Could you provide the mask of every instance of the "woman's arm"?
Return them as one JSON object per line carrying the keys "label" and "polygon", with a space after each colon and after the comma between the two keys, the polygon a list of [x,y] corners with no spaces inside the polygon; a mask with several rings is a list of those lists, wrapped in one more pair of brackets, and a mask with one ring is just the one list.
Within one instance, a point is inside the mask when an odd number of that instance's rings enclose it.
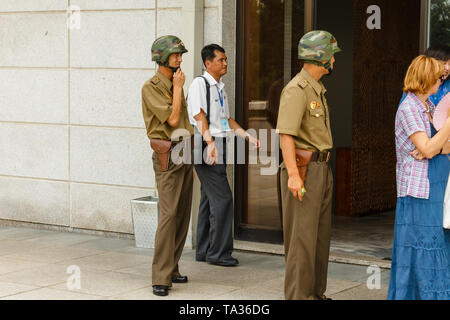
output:
{"label": "woman's arm", "polygon": [[445,143],[442,154],[450,154],[450,141],[446,142],[448,143]]}
{"label": "woman's arm", "polygon": [[417,132],[413,134],[410,138],[413,143],[416,147],[419,152],[426,158],[430,159],[437,155],[441,153],[441,150],[444,145],[448,143],[448,140],[450,136],[450,118],[448,118],[446,123],[442,129],[432,138],[430,139],[425,132]]}

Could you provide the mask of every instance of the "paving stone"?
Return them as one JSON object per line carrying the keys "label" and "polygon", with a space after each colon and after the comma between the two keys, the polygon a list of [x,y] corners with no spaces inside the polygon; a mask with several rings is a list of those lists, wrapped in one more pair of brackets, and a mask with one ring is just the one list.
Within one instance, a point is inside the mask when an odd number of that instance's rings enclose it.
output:
{"label": "paving stone", "polygon": [[81,268],[88,268],[111,271],[121,269],[133,267],[138,265],[151,263],[152,259],[150,257],[139,255],[134,255],[115,252],[103,252],[105,253],[85,257],[77,259],[72,259],[61,262],[59,264],[73,265],[77,265]]}
{"label": "paving stone", "polygon": [[46,264],[45,263],[35,262],[14,258],[3,257],[1,258],[0,269],[0,275],[21,271],[22,270],[40,268],[46,266]]}
{"label": "paving stone", "polygon": [[25,228],[14,228],[10,228],[0,229],[0,240],[24,240],[37,238],[55,234],[55,231],[41,230],[37,229]]}
{"label": "paving stone", "polygon": [[248,287],[248,289],[251,289],[256,291],[261,288],[270,291],[281,292],[284,296],[284,282],[285,278],[284,275],[277,278],[267,279],[264,282],[260,283],[255,283],[255,284]]}
{"label": "paving stone", "polygon": [[130,254],[132,254],[144,256],[153,257],[154,253],[154,250],[152,249],[142,248],[132,247],[128,246],[128,247],[119,248],[113,251],[116,252]]}
{"label": "paving stone", "polygon": [[[0,276],[0,281],[30,285],[40,287],[48,286],[53,285],[60,283],[64,283],[65,287],[68,279],[71,274],[67,272],[69,265],[46,264],[37,268],[33,268],[19,271],[6,274]],[[85,269],[82,274],[85,275],[90,271]]]}
{"label": "paving stone", "polygon": [[41,288],[39,289],[14,295],[11,295],[4,298],[1,300],[98,300],[103,298],[103,297],[92,295],[82,294],[75,292],[66,291],[58,290],[47,288]]}
{"label": "paving stone", "polygon": [[267,270],[258,270],[258,272],[251,268],[237,267],[225,267],[215,266],[211,269],[210,265],[206,265],[209,271],[207,272],[192,270],[190,277],[192,281],[205,282],[214,284],[235,286],[240,287],[247,287],[252,285],[255,283],[261,283],[267,280],[280,277],[280,273],[278,272]]}
{"label": "paving stone", "polygon": [[208,283],[192,282],[184,284],[174,284],[172,288],[169,292],[169,297],[160,297],[153,295],[151,286],[125,294],[113,297],[116,299],[133,300],[168,300],[166,299],[175,300],[195,300],[214,299],[220,296],[220,295],[230,293],[239,290],[239,287],[226,286]]}
{"label": "paving stone", "polygon": [[328,275],[339,279],[351,281],[366,281],[370,274],[367,273],[368,267],[366,266],[351,265],[336,263],[329,263],[328,270]]}
{"label": "paving stone", "polygon": [[[129,267],[115,270],[115,272],[121,273],[132,274],[142,276],[147,276],[147,277],[152,275],[152,263],[150,262],[148,263],[141,264],[131,267]],[[189,274],[185,272],[183,273],[189,276]]]}
{"label": "paving stone", "polygon": [[79,258],[96,255],[104,253],[103,251],[87,249],[76,247],[54,246],[47,247],[41,248],[37,250],[33,249],[14,252],[6,257],[18,258],[31,261],[49,263],[53,263],[67,261],[67,260]]}
{"label": "paving stone", "polygon": [[[88,294],[109,297],[123,294],[147,287],[151,288],[151,277],[146,277],[128,274],[112,272],[91,271],[91,272],[81,274],[81,289],[76,291],[78,293]],[[67,284],[63,283],[51,287],[51,288],[61,290],[67,290]]]}
{"label": "paving stone", "polygon": [[359,286],[346,290],[340,292],[329,296],[335,300],[386,300],[388,288],[383,286],[379,289],[369,290],[365,284],[358,285]]}
{"label": "paving stone", "polygon": [[[0,225],[0,298],[7,299],[91,299],[186,300],[221,299],[238,300],[273,300],[284,299],[284,288],[285,264],[283,256],[252,253],[237,250],[232,254],[241,261],[239,267],[223,267],[195,261],[195,250],[185,249],[179,264],[180,272],[190,278],[188,284],[174,284],[168,298],[153,296],[151,276],[153,249],[136,248],[134,240],[111,238],[80,234],[8,227],[3,229]],[[326,295],[338,300],[344,299],[355,300],[386,299],[390,270],[381,269],[381,290],[369,290],[366,283],[368,278],[367,267],[340,263],[329,263],[328,284]],[[71,275],[66,269],[72,265],[78,266],[80,270],[81,290],[69,290],[66,283]]]}
{"label": "paving stone", "polygon": [[26,285],[21,284],[4,282],[0,282],[0,298],[5,297],[16,294],[33,290],[38,289],[38,287]]}
{"label": "paving stone", "polygon": [[99,237],[98,239],[90,240],[79,244],[71,245],[80,248],[108,251],[121,250],[129,248],[135,247],[135,240],[126,239],[110,238]]}
{"label": "paving stone", "polygon": [[30,243],[30,242],[37,243],[48,244],[62,246],[67,246],[80,244],[84,242],[101,239],[101,237],[91,235],[75,233],[63,232],[56,232],[58,233],[46,235],[38,238],[26,240],[23,242]]}
{"label": "paving stone", "polygon": [[15,254],[19,254],[34,251],[39,251],[44,248],[52,246],[48,243],[42,243],[28,242],[20,240],[0,240],[0,256],[3,256]]}
{"label": "paving stone", "polygon": [[362,283],[343,280],[340,279],[328,278],[327,283],[327,289],[325,293],[326,296],[330,296],[337,293],[353,288],[357,287],[361,285],[361,284]]}
{"label": "paving stone", "polygon": [[254,287],[250,288],[246,288],[237,290],[224,294],[211,297],[211,299],[218,300],[284,300],[284,293],[275,291],[268,290],[262,287]]}

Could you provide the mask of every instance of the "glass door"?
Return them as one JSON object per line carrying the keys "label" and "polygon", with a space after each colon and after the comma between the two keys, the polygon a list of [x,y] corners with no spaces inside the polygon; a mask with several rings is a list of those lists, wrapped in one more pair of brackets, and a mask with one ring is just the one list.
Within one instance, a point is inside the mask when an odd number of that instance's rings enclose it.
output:
{"label": "glass door", "polygon": [[429,14],[430,16],[429,41],[429,46],[431,47],[450,46],[450,0],[430,0],[430,10]]}
{"label": "glass door", "polygon": [[[236,116],[238,121],[246,128],[251,128],[259,132],[262,128],[267,130],[269,139],[267,145],[263,147],[269,155],[273,152],[279,153],[281,163],[281,154],[278,148],[271,151],[270,130],[276,128],[281,91],[294,75],[299,72],[301,67],[298,61],[298,43],[304,32],[304,24],[305,1],[301,0],[247,0],[239,2],[239,18],[238,65],[237,98]],[[282,227],[280,201],[278,194],[279,189],[276,174],[262,176],[260,168],[268,166],[263,164],[258,160],[258,164],[237,165],[235,180],[235,239],[242,240],[276,243],[282,243]]]}

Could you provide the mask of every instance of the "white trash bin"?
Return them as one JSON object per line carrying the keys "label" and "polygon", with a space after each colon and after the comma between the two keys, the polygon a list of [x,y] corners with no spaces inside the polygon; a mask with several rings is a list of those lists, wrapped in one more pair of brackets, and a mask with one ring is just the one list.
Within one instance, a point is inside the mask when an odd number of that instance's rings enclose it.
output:
{"label": "white trash bin", "polygon": [[158,207],[158,197],[147,197],[131,200],[131,206],[133,225],[136,244],[136,247],[140,248],[144,248],[153,249],[154,247],[155,237],[158,225],[159,210]]}

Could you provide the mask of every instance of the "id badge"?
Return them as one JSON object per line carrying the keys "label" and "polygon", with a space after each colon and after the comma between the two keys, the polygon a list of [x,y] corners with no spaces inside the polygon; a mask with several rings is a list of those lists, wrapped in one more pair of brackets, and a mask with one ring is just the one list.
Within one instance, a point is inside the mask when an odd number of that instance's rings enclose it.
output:
{"label": "id badge", "polygon": [[222,130],[227,132],[230,131],[229,122],[228,124],[228,119],[225,117],[221,117],[221,122]]}

